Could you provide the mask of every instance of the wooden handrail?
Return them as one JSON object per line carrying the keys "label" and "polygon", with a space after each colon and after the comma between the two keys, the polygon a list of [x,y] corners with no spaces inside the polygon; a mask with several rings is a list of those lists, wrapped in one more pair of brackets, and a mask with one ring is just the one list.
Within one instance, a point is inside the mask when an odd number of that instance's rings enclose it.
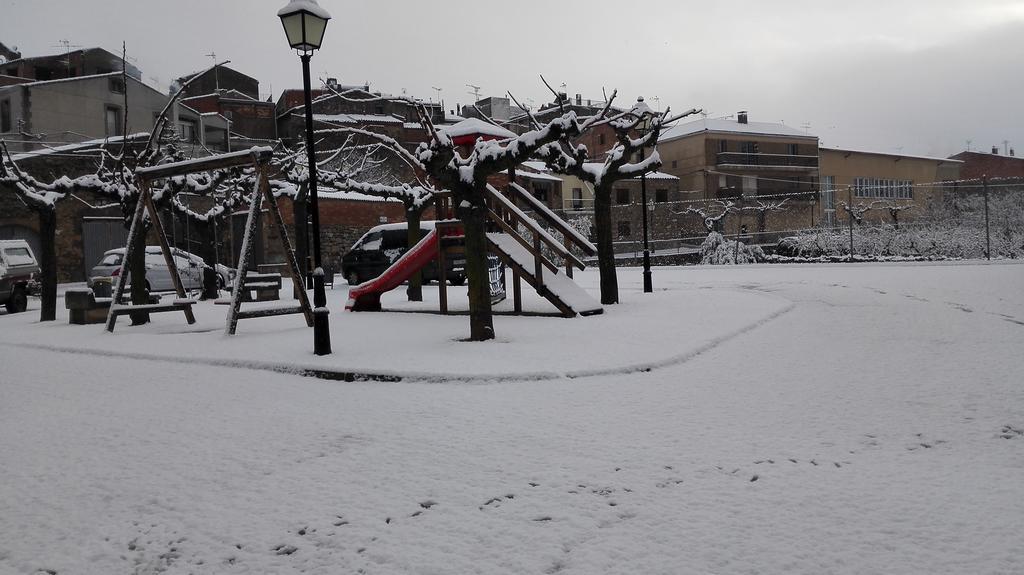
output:
{"label": "wooden handrail", "polygon": [[[502,210],[527,227],[543,243],[549,246],[556,254],[570,262],[581,270],[585,268],[585,264],[576,257],[564,246],[556,240],[533,220],[527,216],[507,198],[489,185],[486,188],[488,196],[504,209]],[[495,211],[489,211],[494,214],[492,218],[500,220],[500,214]],[[514,235],[519,235],[517,230]]]}
{"label": "wooden handrail", "polygon": [[596,248],[590,241],[585,238],[575,229],[565,223],[562,219],[557,217],[549,208],[518,184],[512,183],[510,188],[516,196],[520,198],[524,201],[546,222],[554,227],[563,234],[567,241],[571,242],[580,248],[586,255],[591,256],[596,255]]}

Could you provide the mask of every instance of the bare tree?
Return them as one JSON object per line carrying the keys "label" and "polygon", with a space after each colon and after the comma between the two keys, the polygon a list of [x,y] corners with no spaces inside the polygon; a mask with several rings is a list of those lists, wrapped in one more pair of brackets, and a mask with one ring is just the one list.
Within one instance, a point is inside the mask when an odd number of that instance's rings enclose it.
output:
{"label": "bare tree", "polygon": [[765,233],[767,226],[767,213],[784,211],[788,198],[777,201],[773,199],[768,199],[754,198],[754,205],[743,205],[740,210],[755,212],[757,220],[757,229],[759,233]]}
{"label": "bare tree", "polygon": [[[580,126],[581,132],[606,124],[613,129],[617,142],[608,152],[603,162],[588,162],[589,150],[582,144],[573,146],[571,138],[577,134],[566,133],[556,142],[539,148],[537,154],[555,172],[574,176],[592,185],[594,192],[594,218],[600,278],[601,303],[608,305],[618,303],[618,290],[614,251],[611,210],[613,189],[616,182],[641,176],[656,171],[662,164],[656,146],[662,129],[670,123],[699,111],[694,109],[674,117],[670,116],[670,109],[657,114],[640,98],[630,110],[609,115],[616,91],[607,99],[605,107],[599,114],[585,119]],[[647,131],[634,139],[640,125],[650,120],[650,125]],[[565,96],[552,90],[559,106],[564,110]],[[535,128],[540,126],[536,119],[527,112]],[[646,157],[641,157],[646,149],[652,150]]]}
{"label": "bare tree", "polygon": [[708,233],[717,231],[721,231],[724,219],[730,214],[740,211],[735,202],[728,200],[712,200],[703,206],[690,206],[680,212],[673,212],[679,215],[695,214],[699,216]]}

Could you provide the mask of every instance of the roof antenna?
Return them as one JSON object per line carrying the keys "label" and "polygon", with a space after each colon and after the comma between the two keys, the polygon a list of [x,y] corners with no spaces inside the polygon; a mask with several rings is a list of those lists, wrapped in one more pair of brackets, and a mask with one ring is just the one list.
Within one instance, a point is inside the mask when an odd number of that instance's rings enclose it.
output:
{"label": "roof antenna", "polygon": [[67,73],[68,77],[71,77],[71,63],[70,56],[71,48],[80,48],[83,46],[77,45],[73,45],[70,41],[66,39],[58,40],[58,44],[52,47],[63,47],[66,53],[66,57]]}
{"label": "roof antenna", "polygon": [[470,84],[465,85],[473,90],[468,92],[474,95],[474,103],[480,100],[480,93],[481,87]]}
{"label": "roof antenna", "polygon": [[204,55],[209,57],[213,60],[215,76],[215,90],[219,90],[219,66],[217,65],[217,61],[215,52],[211,51],[211,53]]}

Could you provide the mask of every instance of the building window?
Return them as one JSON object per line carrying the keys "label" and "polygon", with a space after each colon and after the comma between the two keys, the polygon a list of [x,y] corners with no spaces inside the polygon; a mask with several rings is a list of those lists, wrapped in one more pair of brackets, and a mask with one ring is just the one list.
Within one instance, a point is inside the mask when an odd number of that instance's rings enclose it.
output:
{"label": "building window", "polygon": [[757,154],[759,150],[757,142],[741,142],[741,153],[748,154]]}
{"label": "building window", "polygon": [[599,145],[605,145],[605,134],[603,133],[599,133],[598,137],[599,143]]}
{"label": "building window", "polygon": [[799,155],[799,145],[797,144],[788,144],[787,147],[787,151],[789,155]]}
{"label": "building window", "polygon": [[623,220],[617,222],[617,234],[619,238],[627,238],[631,236],[631,230],[630,221]]}
{"label": "building window", "polygon": [[383,115],[384,113],[384,108],[382,105],[379,105],[375,106],[375,111],[376,115]]}
{"label": "building window", "polygon": [[657,189],[655,193],[655,203],[664,203],[668,202],[668,189]]}
{"label": "building window", "polygon": [[863,177],[858,177],[854,179],[854,192],[857,197],[869,198],[892,199],[913,199],[913,183],[909,180],[899,180]]}
{"label": "building window", "polygon": [[109,80],[109,88],[110,92],[120,94],[124,94],[126,89],[125,83],[123,79],[119,77],[110,77]]}
{"label": "building window", "polygon": [[820,191],[823,208],[826,212],[835,210],[835,176],[821,176]]}
{"label": "building window", "polygon": [[621,205],[625,205],[630,203],[630,191],[627,189],[616,189],[616,204]]}
{"label": "building window", "polygon": [[673,169],[676,169],[677,167],[677,160],[672,160],[671,165]]}
{"label": "building window", "polygon": [[577,210],[583,210],[583,197],[581,188],[572,188],[572,209]]}
{"label": "building window", "polygon": [[747,197],[752,196],[757,194],[758,185],[757,182],[758,178],[755,176],[742,176],[742,196]]}
{"label": "building window", "polygon": [[1,101],[0,102],[0,133],[10,132],[12,126],[10,99],[6,99]]}
{"label": "building window", "polygon": [[546,187],[534,185],[533,188],[533,196],[537,199],[546,204],[548,200],[549,195],[548,190]]}
{"label": "building window", "polygon": [[718,143],[718,149],[720,153],[723,153],[728,152],[728,141],[726,140],[720,140]]}
{"label": "building window", "polygon": [[119,136],[123,135],[123,125],[121,119],[121,109],[113,106],[107,106],[105,109],[105,136],[110,137]]}
{"label": "building window", "polygon": [[179,133],[182,141],[186,143],[197,143],[197,124],[194,120],[184,119],[179,121]]}

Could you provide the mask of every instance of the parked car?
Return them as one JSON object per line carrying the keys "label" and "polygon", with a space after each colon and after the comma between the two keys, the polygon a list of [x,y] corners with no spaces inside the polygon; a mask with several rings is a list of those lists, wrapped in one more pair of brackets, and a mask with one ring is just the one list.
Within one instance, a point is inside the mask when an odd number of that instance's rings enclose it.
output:
{"label": "parked car", "polygon": [[0,304],[4,305],[9,313],[23,312],[27,307],[27,300],[35,275],[39,273],[40,269],[29,245],[26,240],[0,240]]}
{"label": "parked car", "polygon": [[[357,285],[380,275],[407,251],[408,226],[405,222],[378,226],[371,229],[359,239],[342,258],[341,269],[343,275],[350,285]],[[446,258],[447,270],[446,275],[449,282],[454,285],[462,285],[465,281],[465,258],[461,256]],[[423,282],[437,281],[439,277],[436,259],[423,268]],[[421,224],[421,232],[424,236],[434,229],[435,221],[425,221]]]}
{"label": "parked car", "polygon": [[[174,291],[174,285],[160,246],[147,246],[145,257],[147,289],[154,292]],[[200,256],[172,247],[175,258],[175,262],[185,290],[202,289],[203,270],[209,268]],[[92,288],[97,279],[115,277],[120,270],[125,254],[125,247],[106,251],[102,258],[90,271],[87,283]],[[217,263],[216,270],[220,290],[230,286],[236,270]]]}

